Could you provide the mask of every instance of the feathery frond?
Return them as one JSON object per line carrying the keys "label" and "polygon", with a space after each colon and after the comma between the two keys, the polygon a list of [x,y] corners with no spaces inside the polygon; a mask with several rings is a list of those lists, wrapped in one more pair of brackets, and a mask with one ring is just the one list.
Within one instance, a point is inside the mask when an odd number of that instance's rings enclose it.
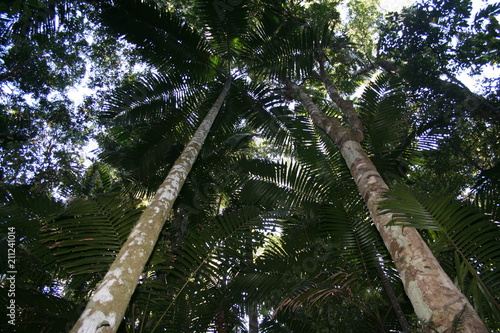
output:
{"label": "feathery frond", "polygon": [[[448,195],[431,195],[423,193],[417,193],[404,186],[397,186],[386,193],[387,198],[381,205],[381,213],[393,213],[395,224],[429,230],[429,237],[430,245],[440,260],[443,266],[453,270],[451,276],[455,278],[466,295],[470,297],[480,315],[490,313],[492,317],[486,319],[492,323],[498,322],[500,315],[500,286],[498,282],[500,278],[500,250],[499,246],[500,230],[498,223],[482,213],[476,207],[459,202]],[[484,307],[489,307],[488,311],[483,311]]]}

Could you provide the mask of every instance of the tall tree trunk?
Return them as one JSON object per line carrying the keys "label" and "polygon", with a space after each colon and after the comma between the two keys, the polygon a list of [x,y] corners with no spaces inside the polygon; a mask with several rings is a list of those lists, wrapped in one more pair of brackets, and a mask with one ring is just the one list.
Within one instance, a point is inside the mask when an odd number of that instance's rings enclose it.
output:
{"label": "tall tree trunk", "polygon": [[355,109],[349,109],[349,103],[344,104],[325,75],[321,74],[320,79],[325,85],[333,100],[346,114],[350,120],[355,122],[351,128],[344,127],[338,119],[326,116],[301,87],[291,81],[286,81],[287,86],[297,97],[308,112],[314,124],[326,132],[337,145],[367,206],[373,221],[381,236],[399,272],[406,292],[414,308],[415,312],[424,325],[424,329],[429,332],[489,332],[466,298],[453,283],[443,270],[431,251],[416,229],[407,227],[393,226],[388,225],[392,220],[392,214],[382,215],[378,213],[378,205],[384,199],[383,193],[388,187],[363,149],[360,144],[361,136],[359,132],[361,124],[355,119],[352,113]]}
{"label": "tall tree trunk", "polygon": [[411,333],[409,325],[399,302],[393,288],[392,287],[390,282],[377,259],[376,258],[374,264],[378,274],[380,278],[385,291],[388,296],[396,315],[401,328],[401,333]]}
{"label": "tall tree trunk", "polygon": [[[258,333],[259,330],[258,311],[257,303],[253,302],[249,303],[247,308],[248,314],[248,318],[249,324],[248,333]],[[253,249],[252,230],[250,230],[246,236],[246,243],[245,247],[246,257],[246,266],[249,267],[254,266]]]}
{"label": "tall tree trunk", "polygon": [[71,332],[87,333],[102,332],[116,332],[120,324],[140,277],[158,239],[160,233],[174,203],[198,155],[216,117],[228,92],[231,84],[231,79],[227,79],[222,91],[195,133],[193,137],[174,164],[170,171],[149,205],[145,210],[134,227],[109,270],[94,292],[85,309],[73,328]]}
{"label": "tall tree trunk", "polygon": [[248,305],[249,327],[248,333],[258,333],[259,331],[258,312],[257,303],[252,303]]}

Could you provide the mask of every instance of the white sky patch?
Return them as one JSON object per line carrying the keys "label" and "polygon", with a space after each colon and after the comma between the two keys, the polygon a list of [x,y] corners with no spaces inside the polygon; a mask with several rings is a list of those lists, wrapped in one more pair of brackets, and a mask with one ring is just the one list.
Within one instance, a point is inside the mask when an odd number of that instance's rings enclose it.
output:
{"label": "white sky patch", "polygon": [[85,85],[84,84],[80,84],[78,85],[70,88],[67,93],[68,98],[70,98],[76,105],[80,105],[84,100],[85,96],[88,96],[96,92]]}
{"label": "white sky patch", "polygon": [[[465,71],[459,74],[457,77],[464,85],[472,91],[476,93],[483,93],[481,79],[494,79],[500,77],[500,67],[498,66],[485,65],[481,67],[483,68],[481,75],[473,77],[470,75],[469,71]],[[473,0],[472,5],[471,18],[468,20],[471,25],[476,15],[479,10],[485,8],[489,4],[493,4],[499,2],[496,0]]]}
{"label": "white sky patch", "polygon": [[402,7],[407,7],[415,3],[415,0],[403,0],[399,1],[389,0],[381,0],[380,3],[379,7],[382,12],[388,12],[401,11]]}
{"label": "white sky patch", "polygon": [[458,80],[462,83],[474,93],[484,93],[482,84],[481,80],[489,78],[498,78],[500,75],[500,68],[491,66],[483,66],[483,70],[481,75],[475,76],[470,76],[468,71],[464,71],[457,76]]}
{"label": "white sky patch", "polygon": [[87,168],[91,166],[93,162],[96,158],[97,157],[96,152],[98,148],[98,144],[96,140],[90,139],[87,145],[83,147],[83,151],[82,152],[85,159],[83,166]]}

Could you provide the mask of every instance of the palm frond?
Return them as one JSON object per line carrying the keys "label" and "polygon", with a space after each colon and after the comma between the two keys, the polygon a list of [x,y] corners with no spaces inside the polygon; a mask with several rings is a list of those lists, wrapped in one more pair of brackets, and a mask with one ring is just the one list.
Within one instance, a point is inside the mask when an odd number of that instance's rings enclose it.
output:
{"label": "palm frond", "polygon": [[75,13],[90,5],[70,0],[59,1],[47,0],[36,0],[38,1],[27,2],[9,1],[4,3],[2,7],[2,14],[8,14],[19,18],[11,23],[6,32],[13,36],[16,40],[23,39],[27,37],[32,37],[37,34],[42,34],[54,36],[60,31],[62,26],[68,24],[75,15]]}
{"label": "palm frond", "polygon": [[233,118],[232,122],[223,122],[240,128],[243,125],[251,131],[263,138],[270,144],[274,146],[279,147],[282,152],[290,152],[292,141],[287,125],[288,122],[292,121],[293,113],[283,104],[281,95],[276,93],[276,91],[268,88],[267,85],[255,82],[247,82],[241,78],[234,81],[233,88],[229,95],[225,106],[221,113],[220,117],[220,121]]}
{"label": "palm frond", "polygon": [[474,187],[476,195],[474,202],[485,214],[491,215],[491,219],[495,221],[500,221],[500,204],[498,198],[498,193],[500,193],[500,164],[497,163],[495,166],[490,169],[482,171],[480,175],[478,175],[478,179]]}
{"label": "palm frond", "polygon": [[[246,253],[245,249],[252,230],[266,228],[266,222],[260,215],[260,211],[252,207],[243,207],[227,210],[220,216],[202,221],[194,229],[188,230],[180,247],[173,252],[174,256],[171,260],[162,264],[153,266],[153,283],[146,282],[147,289],[140,289],[148,299],[156,297],[165,304],[161,316],[156,319],[159,327],[171,327],[171,323],[178,323],[183,322],[191,330],[195,327],[202,327],[205,332],[208,326],[212,325],[216,319],[218,307],[234,306],[234,300],[223,306],[227,293],[223,291],[244,265]],[[165,278],[170,288],[165,288]]]}
{"label": "palm frond", "polygon": [[[210,108],[218,95],[219,84],[215,82],[197,91],[189,91],[181,86],[182,98],[176,91],[177,83],[169,81],[169,76],[155,76],[152,85],[144,86],[143,99],[133,102],[132,107],[127,109],[117,117],[116,125],[102,141],[105,147],[100,156],[106,162],[118,168],[126,183],[126,190],[139,197],[152,195],[164,179],[172,164],[179,155],[184,144],[188,142],[205,114]],[[229,117],[218,118],[212,127],[211,135],[207,140],[208,145],[214,140],[221,140],[235,129],[235,123],[240,123],[238,112],[231,112]],[[117,110],[127,106],[121,100],[120,95],[127,96],[127,90],[118,93]],[[173,96],[174,100],[170,101],[163,99],[167,95]],[[134,125],[126,125],[134,120]],[[168,105],[169,101],[176,105]]]}
{"label": "palm frond", "polygon": [[120,35],[124,36],[130,42],[138,46],[148,62],[155,65],[161,69],[167,69],[170,65],[180,70],[182,68],[185,75],[199,79],[205,79],[212,70],[213,63],[212,58],[212,52],[205,40],[199,34],[173,13],[166,12],[158,9],[153,2],[147,2],[136,0],[121,1],[103,13],[103,23]]}
{"label": "palm frond", "polygon": [[[1,193],[2,203],[0,207],[0,229],[2,233],[0,240],[1,246],[7,254],[8,242],[8,235],[10,234],[14,237],[17,248],[16,255],[18,262],[16,266],[19,271],[16,277],[20,280],[17,284],[22,287],[21,281],[29,281],[28,286],[32,288],[42,288],[50,283],[50,274],[54,274],[58,271],[58,267],[49,253],[49,249],[40,242],[41,233],[40,230],[46,226],[51,217],[55,216],[61,212],[63,208],[63,203],[52,198],[45,193],[33,193],[28,186],[17,187],[2,189]],[[8,271],[7,256],[2,256],[2,274]]]}
{"label": "palm frond", "polygon": [[[53,332],[62,332],[68,330],[79,315],[76,304],[62,298],[44,294],[40,292],[25,289],[17,287],[15,291],[16,309],[15,327],[17,331],[30,332],[41,332],[49,330]],[[8,296],[8,288],[0,288],[0,305],[8,309],[12,297]],[[5,332],[9,332],[13,325],[4,320],[0,325],[0,329]]]}
{"label": "palm frond", "polygon": [[377,278],[376,265],[383,265],[387,273],[392,281],[397,281],[397,275],[393,269],[391,260],[383,243],[379,237],[377,232],[366,213],[360,214],[363,203],[358,197],[358,201],[353,201],[349,204],[342,203],[322,205],[316,213],[320,222],[318,231],[332,242],[332,246],[340,251],[339,259],[347,261],[352,269],[356,269],[363,273],[366,279],[371,280]]}
{"label": "palm frond", "polygon": [[368,153],[372,155],[372,160],[381,174],[385,176],[387,180],[397,179],[405,175],[409,164],[416,162],[419,154],[415,140],[415,134],[412,130],[405,96],[402,89],[402,83],[394,76],[383,74],[376,77],[364,91],[359,101],[359,110],[365,130],[364,146]]}
{"label": "palm frond", "polygon": [[[374,318],[368,318],[379,311],[385,312],[388,303],[380,293],[374,291],[381,288],[372,271],[369,278],[361,271],[366,270],[366,265],[353,262],[351,257],[344,254],[346,241],[340,242],[332,235],[342,239],[346,236],[330,234],[328,238],[315,221],[292,216],[282,222],[282,232],[278,239],[270,240],[263,252],[255,259],[255,265],[236,277],[232,290],[243,290],[247,301],[263,303],[265,308],[273,312],[273,322],[279,323],[282,327],[291,324],[289,316],[304,316],[303,321],[310,324],[316,322],[313,315],[333,307],[335,312],[345,307],[362,308],[363,314],[360,326],[375,322]],[[365,248],[364,260],[374,260],[376,253],[370,240]],[[366,281],[370,281],[370,292],[366,292]],[[343,327],[337,323],[331,323],[331,327]],[[363,297],[358,297],[357,293],[366,293]],[[335,214],[338,221],[343,219]],[[329,221],[333,226],[337,221]],[[365,304],[363,299],[371,299]],[[354,247],[359,247],[359,241]],[[374,228],[364,221],[367,226]],[[366,241],[370,237],[364,236]],[[348,250],[354,246],[351,244]]]}
{"label": "palm frond", "polygon": [[276,311],[290,311],[294,312],[301,309],[304,305],[312,307],[316,305],[320,305],[338,294],[344,294],[345,298],[350,292],[349,286],[357,279],[353,274],[348,274],[339,269],[339,271],[331,275],[321,274],[312,281],[309,281],[295,289],[288,298],[284,300],[277,306]]}
{"label": "palm frond", "polygon": [[115,195],[107,194],[95,198],[83,199],[76,199],[70,203],[67,209],[44,227],[41,240],[51,249],[51,253],[59,265],[72,275],[103,273],[108,269],[135,222],[141,213],[138,203],[133,200],[121,198]]}
{"label": "palm frond", "polygon": [[339,197],[339,193],[351,197],[356,201],[358,196],[357,191],[353,186],[350,173],[336,145],[326,133],[313,125],[311,119],[303,115],[297,115],[294,120],[289,122],[287,126],[294,144],[293,157],[315,172],[319,182],[330,188],[331,199]]}
{"label": "palm frond", "polygon": [[288,208],[299,207],[310,204],[327,200],[328,187],[326,187],[316,179],[312,170],[305,166],[295,162],[278,162],[274,163],[263,160],[255,160],[253,167],[248,163],[249,171],[252,172],[253,177],[242,190],[241,197],[243,201],[266,207],[271,203],[273,207],[284,207]]}
{"label": "palm frond", "polygon": [[199,19],[203,22],[206,35],[211,47],[216,55],[225,60],[227,65],[234,61],[242,46],[242,39],[248,30],[249,18],[249,9],[247,0],[232,1],[228,0],[213,1],[207,0],[196,0],[194,4],[194,9]]}
{"label": "palm frond", "polygon": [[[500,317],[500,288],[498,282],[500,278],[500,251],[499,247],[500,231],[498,223],[490,219],[474,206],[459,202],[448,195],[431,195],[423,193],[416,193],[405,186],[398,186],[386,193],[387,199],[382,202],[381,207],[383,213],[393,213],[395,225],[425,229],[430,231],[431,247],[437,254],[444,267],[454,268],[451,276],[456,278],[462,289],[476,304],[483,303],[483,305],[476,307],[480,314],[493,323],[498,321]],[[449,253],[454,253],[455,261],[450,262]]]}
{"label": "palm frond", "polygon": [[[200,85],[195,83],[189,83],[182,76],[172,71],[164,71],[161,73],[150,73],[136,80],[131,80],[127,81],[120,87],[114,90],[110,97],[106,102],[106,110],[100,115],[104,118],[114,118],[125,124],[131,124],[139,122],[152,121],[178,116],[179,117],[179,109],[186,103],[191,106],[192,101],[202,99],[207,89]],[[184,117],[189,119],[187,113]]]}
{"label": "palm frond", "polygon": [[262,19],[251,34],[245,39],[245,43],[242,52],[244,57],[250,61],[250,69],[255,73],[276,79],[285,78],[302,78],[310,76],[315,63],[314,56],[316,52],[315,45],[316,37],[314,28],[303,28],[293,20],[285,20],[271,13],[268,15],[263,15]]}
{"label": "palm frond", "polygon": [[20,240],[24,240],[28,244],[39,235],[39,228],[44,225],[45,219],[50,216],[59,212],[63,206],[62,202],[58,202],[45,193],[36,193],[32,191],[29,186],[18,186],[20,187],[4,188],[0,189],[0,197],[1,201],[0,212],[1,222],[2,234],[6,234],[7,227],[16,227],[17,236]]}
{"label": "palm frond", "polygon": [[79,185],[80,191],[83,195],[93,195],[98,193],[109,192],[113,191],[117,185],[116,184],[116,180],[112,169],[110,165],[99,161],[93,163],[86,169],[84,174]]}

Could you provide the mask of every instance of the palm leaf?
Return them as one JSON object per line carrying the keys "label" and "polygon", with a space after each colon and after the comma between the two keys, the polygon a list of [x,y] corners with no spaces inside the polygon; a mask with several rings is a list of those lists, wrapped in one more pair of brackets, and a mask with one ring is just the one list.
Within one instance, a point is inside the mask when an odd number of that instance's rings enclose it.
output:
{"label": "palm leaf", "polygon": [[[60,332],[68,330],[79,315],[76,305],[68,300],[50,295],[37,291],[23,289],[18,286],[15,291],[16,309],[15,327],[17,331],[30,332],[43,332],[49,330],[53,332]],[[8,296],[8,290],[5,288],[0,288],[0,302],[1,306],[7,308],[10,304],[12,297]],[[12,327],[5,319],[0,325],[0,329],[5,332],[9,332]]]}
{"label": "palm leaf", "polygon": [[[0,226],[2,233],[1,242],[1,246],[7,254],[7,237],[10,232],[15,238],[17,262],[16,267],[19,272],[17,276],[19,280],[18,285],[22,288],[23,282],[32,288],[42,288],[50,284],[51,274],[55,274],[59,269],[51,256],[47,247],[40,243],[41,234],[40,230],[47,225],[47,220],[59,213],[63,208],[63,204],[57,201],[44,193],[33,193],[28,186],[20,186],[2,190],[2,204],[0,207]],[[2,257],[2,274],[8,270],[7,257]]]}
{"label": "palm leaf", "polygon": [[290,128],[294,122],[294,116],[292,111],[282,101],[281,94],[278,94],[276,90],[269,89],[266,85],[254,83],[249,84],[240,84],[236,85],[235,90],[238,95],[237,103],[233,103],[231,99],[228,104],[228,110],[241,110],[241,120],[271,147],[278,150],[276,155],[287,154],[291,154],[293,150],[293,141]]}
{"label": "palm leaf", "polygon": [[[204,331],[214,322],[217,313],[216,308],[208,306],[216,300],[222,301],[225,297],[224,289],[242,266],[245,254],[243,250],[245,246],[249,230],[263,227],[263,220],[259,215],[259,211],[251,207],[243,207],[225,212],[221,216],[206,220],[204,225],[199,225],[196,230],[188,231],[181,247],[174,251],[175,259],[161,265],[156,265],[154,274],[159,278],[168,280],[171,288],[166,289],[164,283],[155,283],[146,282],[150,289],[140,289],[148,299],[155,296],[164,301],[165,306],[155,325],[168,328],[175,323],[184,322],[191,331],[195,326]],[[167,291],[168,299],[164,298]]]}
{"label": "palm leaf", "polygon": [[326,200],[328,189],[314,177],[313,171],[306,166],[293,162],[282,162],[274,163],[262,160],[254,160],[254,166],[250,169],[253,175],[253,179],[248,182],[242,190],[241,195],[242,200],[265,207],[270,204],[274,207],[298,207],[314,203],[319,201]]}
{"label": "palm leaf", "polygon": [[249,12],[248,1],[244,0],[233,1],[225,0],[216,1],[204,0],[196,0],[194,3],[194,9],[197,16],[204,24],[205,33],[215,54],[226,62],[219,65],[223,68],[234,61],[241,48],[241,41],[248,30]]}
{"label": "palm leaf", "polygon": [[394,76],[383,74],[376,77],[365,89],[359,101],[359,111],[364,125],[365,135],[364,146],[368,153],[372,155],[371,159],[381,174],[388,180],[405,176],[408,166],[418,161],[419,154],[415,140],[415,134],[411,127],[409,109],[406,101],[407,99],[402,89],[402,83]]}
{"label": "palm leaf", "polygon": [[262,25],[256,29],[256,34],[250,37],[245,50],[248,55],[248,59],[252,59],[251,66],[251,70],[258,74],[272,77],[276,79],[285,77],[290,78],[301,78],[311,76],[312,70],[314,65],[315,45],[315,40],[314,31],[311,29],[298,30],[296,22],[284,22],[280,24],[275,24],[275,18],[271,17]]}
{"label": "palm leaf", "polygon": [[281,302],[276,309],[276,311],[290,311],[295,312],[305,305],[308,306],[320,305],[339,294],[345,294],[344,298],[351,292],[349,286],[357,279],[351,274],[347,274],[341,270],[331,275],[322,274],[318,276],[313,280],[303,284],[294,290],[289,297]]}
{"label": "palm leaf", "polygon": [[[192,86],[193,90],[188,93],[184,92],[177,92],[177,84],[170,82],[170,75],[157,76],[142,87],[141,99],[135,101],[130,108],[120,97],[128,94],[128,87],[124,86],[125,91],[118,90],[116,99],[111,100],[110,110],[122,110],[114,120],[116,124],[109,132],[108,136],[104,138],[103,143],[106,149],[99,156],[106,162],[118,168],[126,183],[126,190],[138,197],[151,196],[164,179],[172,164],[179,155],[183,147],[190,139],[204,115],[210,108],[217,96],[219,85],[214,83],[197,90]],[[222,127],[216,122],[213,127],[213,132]],[[168,96],[176,96],[173,101],[168,101]],[[228,119],[239,123],[239,118]],[[224,135],[231,131],[225,130]],[[131,87],[135,89],[135,82]],[[185,91],[184,86],[179,89]],[[175,103],[172,106],[166,103]],[[135,125],[126,125],[131,122]],[[213,87],[216,89],[206,90]]]}
{"label": "palm leaf", "polygon": [[474,202],[485,214],[490,215],[492,220],[496,221],[500,221],[500,205],[498,201],[498,194],[500,191],[500,164],[497,163],[495,166],[490,169],[482,171],[474,187],[476,195]]}
{"label": "palm leaf", "polygon": [[[481,312],[481,307],[476,308],[480,314],[495,323],[500,317],[500,288],[499,282],[500,274],[498,268],[500,264],[500,251],[499,247],[500,231],[498,224],[490,219],[474,206],[461,203],[448,196],[441,196],[417,193],[404,186],[398,186],[386,193],[387,198],[381,205],[381,212],[386,213],[392,213],[394,217],[394,224],[430,230],[431,248],[443,254],[439,258],[445,267],[454,267],[455,272],[451,275],[457,278],[457,283],[461,281],[460,287],[469,297],[473,297],[474,303],[483,303],[488,309]],[[456,255],[455,262],[448,262],[453,259],[448,255],[450,252]]]}
{"label": "palm leaf", "polygon": [[103,23],[118,34],[123,35],[130,42],[138,46],[148,62],[162,69],[168,69],[171,65],[177,69],[183,69],[185,75],[205,80],[213,65],[212,52],[206,41],[175,14],[160,10],[150,1],[146,2],[135,0],[127,0],[119,3],[105,11],[103,17]]}
{"label": "palm leaf", "polygon": [[97,161],[93,163],[86,169],[80,184],[79,183],[80,191],[83,195],[93,195],[98,193],[107,192],[112,192],[117,185],[112,168],[108,164]]}
{"label": "palm leaf", "polygon": [[60,266],[73,275],[102,273],[108,269],[132,227],[141,213],[138,203],[129,199],[125,200],[115,195],[102,195],[97,198],[83,199],[75,199],[62,214],[58,216],[44,227],[41,241],[51,249],[51,253]]}
{"label": "palm leaf", "polygon": [[122,124],[131,124],[156,121],[166,119],[171,119],[172,121],[179,122],[179,116],[182,115],[189,120],[189,115],[184,115],[178,111],[180,106],[186,103],[192,106],[192,101],[196,101],[204,98],[203,94],[207,88],[195,83],[188,84],[188,81],[177,73],[172,71],[162,71],[162,73],[151,73],[134,80],[125,81],[122,86],[114,90],[110,97],[106,102],[106,109],[101,116],[108,118],[113,117]]}

